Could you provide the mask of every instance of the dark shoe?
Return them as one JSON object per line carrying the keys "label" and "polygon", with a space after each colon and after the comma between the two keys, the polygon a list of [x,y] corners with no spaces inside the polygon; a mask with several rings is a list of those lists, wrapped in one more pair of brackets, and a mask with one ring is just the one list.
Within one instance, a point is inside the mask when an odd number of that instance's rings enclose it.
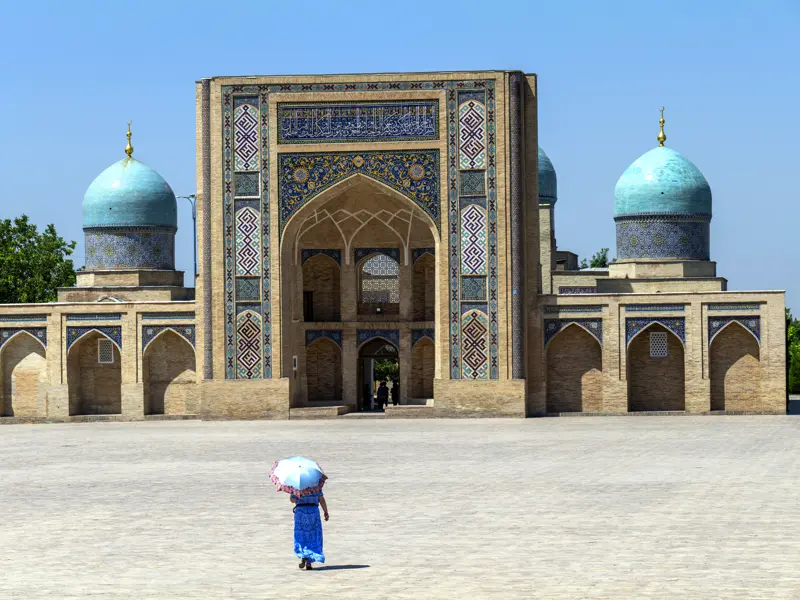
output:
{"label": "dark shoe", "polygon": [[299,565],[299,567],[301,570],[305,568],[306,568],[307,561],[304,557],[304,559],[302,559]]}
{"label": "dark shoe", "polygon": [[312,565],[311,561],[307,561],[305,566],[305,570],[312,570]]}

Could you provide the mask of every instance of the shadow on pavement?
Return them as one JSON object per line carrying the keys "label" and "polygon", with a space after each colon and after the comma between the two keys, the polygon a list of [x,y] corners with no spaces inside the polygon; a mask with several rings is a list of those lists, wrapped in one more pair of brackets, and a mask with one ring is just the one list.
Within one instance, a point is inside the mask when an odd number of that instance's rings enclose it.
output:
{"label": "shadow on pavement", "polygon": [[313,569],[317,571],[338,570],[347,570],[358,569],[369,568],[369,565],[331,565],[327,566],[316,567]]}

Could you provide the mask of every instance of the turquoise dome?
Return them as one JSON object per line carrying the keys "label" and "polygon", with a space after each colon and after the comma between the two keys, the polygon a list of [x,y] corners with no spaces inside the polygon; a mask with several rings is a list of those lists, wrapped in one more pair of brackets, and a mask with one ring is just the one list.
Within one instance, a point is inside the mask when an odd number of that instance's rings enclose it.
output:
{"label": "turquoise dome", "polygon": [[540,204],[555,204],[557,200],[557,178],[555,170],[551,161],[543,149],[539,146],[538,151],[538,200]]}
{"label": "turquoise dome", "polygon": [[131,227],[157,228],[162,231],[177,231],[177,204],[175,194],[167,182],[153,169],[131,157],[127,157],[103,171],[91,184],[85,194],[83,202],[83,229]]}
{"label": "turquoise dome", "polygon": [[625,215],[648,214],[712,215],[712,196],[710,187],[704,176],[696,166],[678,152],[667,147],[660,146],[644,154],[627,168],[617,182],[615,192],[615,216]]}

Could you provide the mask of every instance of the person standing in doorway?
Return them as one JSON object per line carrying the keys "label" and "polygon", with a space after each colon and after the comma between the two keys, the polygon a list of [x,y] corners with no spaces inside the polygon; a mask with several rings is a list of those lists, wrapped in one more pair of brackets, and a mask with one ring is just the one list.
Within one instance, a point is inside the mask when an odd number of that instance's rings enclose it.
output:
{"label": "person standing in doorway", "polygon": [[380,385],[378,389],[377,394],[379,409],[383,410],[388,403],[389,399],[389,390],[386,381],[381,381]]}
{"label": "person standing in doorway", "polygon": [[399,384],[399,380],[395,379],[393,382],[393,386],[391,390],[391,394],[392,404],[396,407],[399,403],[400,395]]}

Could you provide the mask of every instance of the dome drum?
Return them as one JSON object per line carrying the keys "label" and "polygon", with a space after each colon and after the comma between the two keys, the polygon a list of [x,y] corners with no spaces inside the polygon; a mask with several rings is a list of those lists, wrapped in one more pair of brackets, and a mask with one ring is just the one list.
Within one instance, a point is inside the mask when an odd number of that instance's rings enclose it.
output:
{"label": "dome drum", "polygon": [[698,215],[636,215],[615,217],[617,260],[652,259],[668,259],[710,261],[710,216]]}
{"label": "dome drum", "polygon": [[147,269],[175,270],[175,232],[155,229],[149,231],[143,228],[113,229],[92,228],[85,230],[85,269],[90,270],[117,269],[128,269],[132,268]]}

